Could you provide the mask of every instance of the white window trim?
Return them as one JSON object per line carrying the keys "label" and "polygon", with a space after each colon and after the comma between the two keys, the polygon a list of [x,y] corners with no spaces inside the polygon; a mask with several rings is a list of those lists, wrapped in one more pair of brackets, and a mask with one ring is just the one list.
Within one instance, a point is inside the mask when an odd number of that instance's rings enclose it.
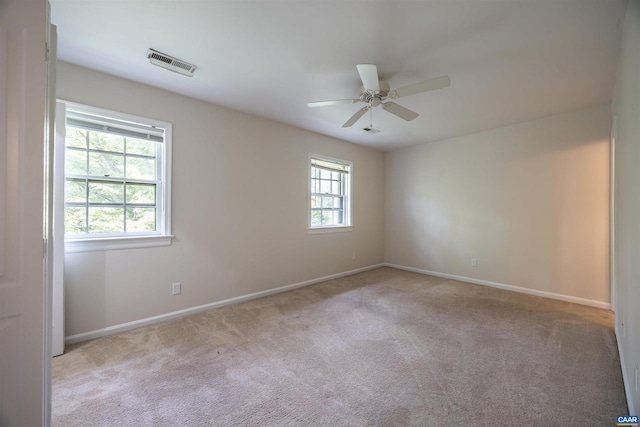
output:
{"label": "white window trim", "polygon": [[69,253],[126,249],[131,249],[152,247],[167,246],[171,245],[173,235],[148,235],[144,236],[138,236],[111,238],[103,238],[67,239],[65,242],[65,253]]}
{"label": "white window trim", "polygon": [[332,233],[345,232],[349,232],[353,230],[353,226],[326,226],[324,227],[308,227],[308,234],[319,234]]}
{"label": "white window trim", "polygon": [[[314,153],[309,153],[307,170],[308,172],[307,187],[308,191],[307,204],[307,210],[308,218],[307,220],[308,234],[319,234],[343,232],[349,232],[353,230],[352,209],[353,179],[353,162],[347,160]],[[347,202],[345,215],[347,219],[347,225],[331,226],[321,226],[311,227],[311,220],[311,162],[313,158],[326,161],[345,164],[349,164],[349,173],[347,176],[348,181],[346,190]]]}
{"label": "white window trim", "polygon": [[[65,237],[65,253],[143,248],[150,247],[167,246],[171,245],[173,236],[171,232],[171,188],[172,138],[172,124],[167,122],[73,102],[64,100],[58,101],[65,104],[65,118],[66,116],[66,109],[77,110],[91,114],[99,115],[125,121],[143,123],[164,129],[162,173],[162,188],[160,206],[164,214],[160,216],[160,222],[157,234],[107,236],[97,237],[99,236]],[[65,145],[60,141],[56,146],[56,150],[65,150]],[[66,173],[57,174],[57,179],[65,179]],[[59,213],[64,216],[64,202],[57,208],[63,211]],[[64,160],[61,166],[64,173]]]}

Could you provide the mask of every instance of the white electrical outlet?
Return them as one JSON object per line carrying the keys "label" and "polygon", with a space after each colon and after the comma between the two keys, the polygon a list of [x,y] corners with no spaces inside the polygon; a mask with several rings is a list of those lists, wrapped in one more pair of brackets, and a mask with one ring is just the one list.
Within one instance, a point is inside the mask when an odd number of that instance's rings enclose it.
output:
{"label": "white electrical outlet", "polygon": [[172,295],[176,295],[181,294],[181,283],[173,283],[172,286]]}
{"label": "white electrical outlet", "polygon": [[473,267],[477,267],[477,259],[471,259],[471,266]]}

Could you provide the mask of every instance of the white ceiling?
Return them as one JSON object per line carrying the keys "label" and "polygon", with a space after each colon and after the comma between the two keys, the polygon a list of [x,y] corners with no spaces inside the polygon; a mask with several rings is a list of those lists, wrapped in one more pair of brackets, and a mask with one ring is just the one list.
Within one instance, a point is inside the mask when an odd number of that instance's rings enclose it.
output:
{"label": "white ceiling", "polygon": [[[497,1],[471,0],[426,1],[314,0],[248,1],[188,0],[51,0],[51,20],[58,28],[58,59],[288,124],[382,150],[387,150],[472,133],[610,102],[620,44],[622,19],[626,8],[625,0],[519,0]],[[446,74],[451,78],[451,87],[399,99],[394,101],[421,114],[418,118],[408,123],[378,107],[373,110],[373,125],[382,132],[374,135],[361,130],[370,123],[368,113],[353,128],[343,129],[342,124],[364,104],[308,108],[306,102],[358,97],[361,82],[355,64],[376,63],[381,77],[389,82],[391,89]],[[149,47],[197,65],[196,76],[189,78],[151,65],[145,56]]]}

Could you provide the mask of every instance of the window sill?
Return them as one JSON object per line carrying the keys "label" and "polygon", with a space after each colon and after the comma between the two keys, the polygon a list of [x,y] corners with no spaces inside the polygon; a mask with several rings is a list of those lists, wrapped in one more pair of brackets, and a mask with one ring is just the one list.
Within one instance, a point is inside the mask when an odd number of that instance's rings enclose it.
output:
{"label": "window sill", "polygon": [[308,228],[308,233],[311,234],[337,233],[338,232],[348,232],[352,231],[353,227],[351,226],[336,226],[334,227],[322,227]]}
{"label": "window sill", "polygon": [[163,235],[159,236],[142,236],[126,237],[106,238],[84,239],[71,239],[65,240],[65,253],[115,250],[124,249],[131,249],[166,246],[171,245],[173,235]]}

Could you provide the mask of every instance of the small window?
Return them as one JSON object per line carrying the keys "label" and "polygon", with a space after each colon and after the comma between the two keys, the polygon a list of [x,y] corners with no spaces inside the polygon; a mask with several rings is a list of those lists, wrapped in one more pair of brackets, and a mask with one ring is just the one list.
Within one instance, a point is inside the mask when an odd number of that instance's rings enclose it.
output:
{"label": "small window", "polygon": [[66,103],[66,127],[64,147],[64,168],[65,172],[64,195],[64,223],[66,240],[80,240],[170,236],[169,164],[170,160],[171,124],[76,104]]}
{"label": "small window", "polygon": [[352,163],[348,161],[312,155],[310,155],[310,229],[342,228],[351,226],[351,183]]}

